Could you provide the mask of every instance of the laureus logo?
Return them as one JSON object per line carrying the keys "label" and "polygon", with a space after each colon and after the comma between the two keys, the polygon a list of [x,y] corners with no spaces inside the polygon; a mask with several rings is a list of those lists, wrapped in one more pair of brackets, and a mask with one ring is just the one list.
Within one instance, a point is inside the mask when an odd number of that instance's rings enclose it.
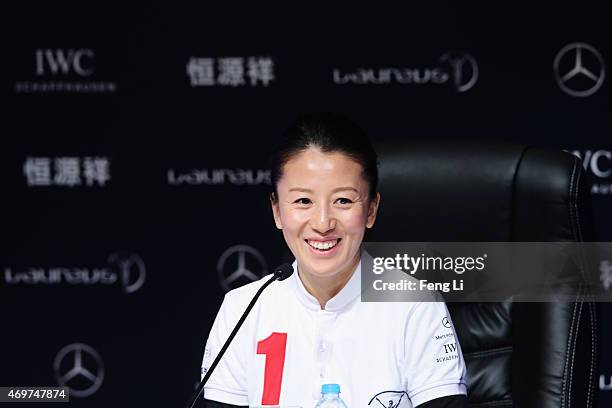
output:
{"label": "laureus logo", "polygon": [[440,61],[448,63],[451,68],[450,74],[457,92],[465,92],[471,89],[476,83],[478,79],[479,73],[478,65],[475,59],[472,55],[465,53],[454,53],[450,52],[440,56]]}
{"label": "laureus logo", "polygon": [[123,289],[127,293],[131,293],[135,292],[141,288],[145,281],[146,275],[146,268],[144,262],[140,256],[132,253],[127,253],[117,252],[110,255],[108,259],[109,264],[114,264],[117,268]]}
{"label": "laureus logo", "polygon": [[471,54],[463,52],[446,52],[439,57],[438,63],[428,67],[391,67],[369,68],[359,68],[351,70],[345,70],[337,68],[333,69],[333,82],[338,85],[350,84],[359,85],[381,85],[390,84],[413,85],[423,85],[427,84],[434,85],[450,84],[456,92],[463,93],[473,88],[477,83],[479,76],[479,70],[477,61]]}
{"label": "laureus logo", "polygon": [[89,286],[98,285],[110,287],[118,284],[126,294],[131,294],[142,288],[146,279],[146,267],[142,258],[135,253],[117,251],[108,256],[106,265],[96,266],[31,266],[23,268],[5,267],[4,274],[0,277],[0,281],[8,285],[29,285],[54,286],[58,285],[79,286]]}

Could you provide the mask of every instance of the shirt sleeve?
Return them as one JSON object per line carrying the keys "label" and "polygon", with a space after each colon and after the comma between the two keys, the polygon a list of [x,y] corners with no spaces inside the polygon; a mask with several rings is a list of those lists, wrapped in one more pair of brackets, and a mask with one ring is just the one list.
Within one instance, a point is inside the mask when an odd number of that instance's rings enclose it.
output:
{"label": "shirt sleeve", "polygon": [[[223,356],[204,388],[204,395],[205,399],[238,406],[248,406],[248,394],[246,370],[244,355],[246,351],[241,343],[240,331]],[[230,292],[226,295],[214,322],[207,340],[202,363],[202,378],[203,378],[236,324],[240,316],[234,313]]]}
{"label": "shirt sleeve", "polygon": [[416,408],[468,408],[466,395],[451,395],[453,396],[448,396],[434,399],[426,402]]}
{"label": "shirt sleeve", "polygon": [[446,305],[442,302],[424,302],[416,304],[409,315],[405,326],[404,363],[404,375],[407,393],[414,407],[434,399],[451,395],[467,395],[466,378],[466,370],[460,346]]}

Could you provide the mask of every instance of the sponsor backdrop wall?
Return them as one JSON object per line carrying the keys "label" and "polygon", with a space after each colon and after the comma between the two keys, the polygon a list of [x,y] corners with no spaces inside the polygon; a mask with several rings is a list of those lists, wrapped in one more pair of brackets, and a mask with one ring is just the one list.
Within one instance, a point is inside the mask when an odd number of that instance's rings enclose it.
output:
{"label": "sponsor backdrop wall", "polygon": [[[410,5],[362,9],[316,9],[311,3],[295,4],[291,10],[245,8],[239,4],[225,6],[163,4],[146,8],[112,7],[104,2],[70,7],[37,5],[7,11],[2,83],[5,100],[1,156],[3,249],[0,254],[0,301],[2,320],[0,385],[66,385],[71,387],[74,406],[104,407],[115,403],[178,406],[184,404],[199,379],[203,345],[225,291],[261,276],[286,259],[282,236],[273,226],[267,198],[271,182],[266,160],[273,142],[295,116],[308,110],[342,111],[357,120],[375,140],[452,137],[473,137],[537,144],[570,151],[581,158],[594,183],[592,193],[599,240],[612,240],[612,84],[608,70],[612,62],[612,37],[604,10],[584,3],[538,9],[512,4],[467,8],[449,2],[427,10]],[[600,400],[606,406],[612,404],[612,306],[604,305]],[[612,260],[601,264],[601,284],[612,291]]]}

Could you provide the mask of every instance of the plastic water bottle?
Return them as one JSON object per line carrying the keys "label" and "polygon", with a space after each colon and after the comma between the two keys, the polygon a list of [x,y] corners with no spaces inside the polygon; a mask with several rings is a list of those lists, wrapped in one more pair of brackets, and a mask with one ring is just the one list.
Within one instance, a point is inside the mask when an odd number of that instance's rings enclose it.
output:
{"label": "plastic water bottle", "polygon": [[347,406],[344,402],[339,396],[340,390],[340,386],[337,384],[323,384],[321,392],[322,396],[318,403],[316,404],[315,408],[347,408]]}

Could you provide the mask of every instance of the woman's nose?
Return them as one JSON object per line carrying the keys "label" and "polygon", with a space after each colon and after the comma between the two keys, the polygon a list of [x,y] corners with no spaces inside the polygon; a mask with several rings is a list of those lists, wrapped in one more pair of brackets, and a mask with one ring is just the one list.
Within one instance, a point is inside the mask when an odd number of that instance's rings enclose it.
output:
{"label": "woman's nose", "polygon": [[336,222],[335,218],[330,210],[327,206],[318,206],[315,212],[311,218],[311,226],[317,233],[324,234],[334,229]]}

